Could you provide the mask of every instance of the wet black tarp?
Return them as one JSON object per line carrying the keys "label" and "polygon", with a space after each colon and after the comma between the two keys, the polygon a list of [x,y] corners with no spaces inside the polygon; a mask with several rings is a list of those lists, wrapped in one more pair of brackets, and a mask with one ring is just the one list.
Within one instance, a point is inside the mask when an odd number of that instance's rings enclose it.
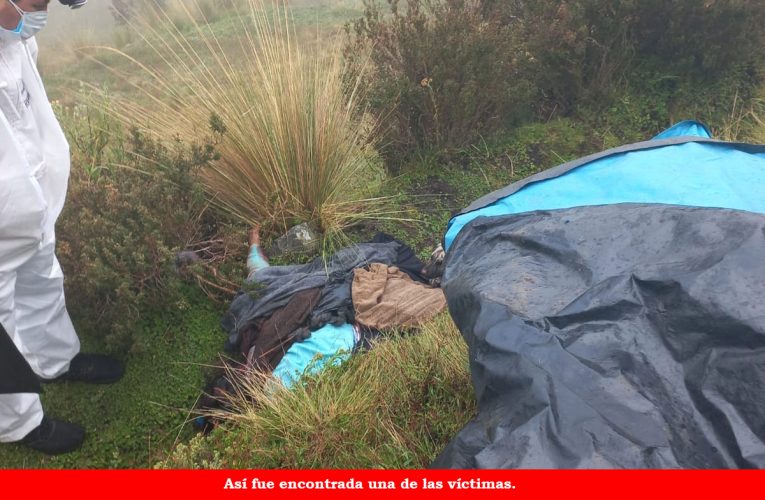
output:
{"label": "wet black tarp", "polygon": [[439,468],[732,468],[765,467],[765,215],[731,210],[631,204],[588,207],[477,219],[462,229],[448,255],[443,284],[450,310],[469,347],[472,378],[480,414],[462,430],[432,466]]}

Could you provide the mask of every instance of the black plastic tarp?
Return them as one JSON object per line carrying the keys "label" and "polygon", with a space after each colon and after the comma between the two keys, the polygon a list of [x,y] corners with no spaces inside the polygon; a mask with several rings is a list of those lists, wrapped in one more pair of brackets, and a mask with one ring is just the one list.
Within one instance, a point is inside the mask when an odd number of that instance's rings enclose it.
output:
{"label": "black plastic tarp", "polygon": [[40,381],[24,358],[18,350],[2,325],[0,325],[0,394],[19,393],[37,393],[41,392]]}
{"label": "black plastic tarp", "polygon": [[443,284],[450,310],[469,347],[472,378],[479,407],[479,415],[464,428],[432,465],[437,468],[740,468],[765,467],[765,215],[735,210],[657,205],[616,204],[475,219],[461,230],[448,254]]}

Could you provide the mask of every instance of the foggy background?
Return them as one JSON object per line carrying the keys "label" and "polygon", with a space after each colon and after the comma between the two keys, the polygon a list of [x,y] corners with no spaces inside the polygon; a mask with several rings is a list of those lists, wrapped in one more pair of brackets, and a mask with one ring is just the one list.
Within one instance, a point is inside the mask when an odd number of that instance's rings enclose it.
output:
{"label": "foggy background", "polygon": [[114,20],[109,9],[112,0],[91,0],[82,8],[73,10],[60,4],[57,0],[51,0],[49,7],[49,17],[48,24],[37,37],[38,41],[42,47],[49,48],[54,47],[60,43],[70,46],[74,43],[89,39],[104,41],[108,40],[115,26]]}

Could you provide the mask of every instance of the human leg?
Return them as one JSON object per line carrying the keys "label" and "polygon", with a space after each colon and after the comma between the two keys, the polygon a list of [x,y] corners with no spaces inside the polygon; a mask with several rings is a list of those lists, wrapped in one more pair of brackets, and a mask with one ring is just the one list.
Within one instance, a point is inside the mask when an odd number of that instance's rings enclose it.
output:
{"label": "human leg", "polygon": [[[41,424],[43,413],[39,395],[35,394],[13,393],[15,394],[0,394],[0,442],[10,442],[19,441]],[[14,341],[16,324],[14,317],[14,290],[16,279],[15,272],[0,272],[0,325],[4,325],[0,335],[7,335]]]}
{"label": "human leg", "polygon": [[0,395],[0,443],[16,442],[21,440],[41,424],[43,417],[43,411],[39,395],[35,394],[20,394],[4,394]]}
{"label": "human leg", "polygon": [[44,379],[53,379],[68,371],[71,361],[80,349],[80,343],[66,308],[63,284],[63,273],[55,256],[55,243],[52,239],[44,242],[39,251],[17,271],[17,277],[15,289],[15,305],[16,337],[14,341],[35,372]]}
{"label": "human leg", "polygon": [[[18,349],[37,374],[43,376],[53,376],[74,370],[75,350],[79,350],[79,342],[66,312],[63,297],[63,277],[52,250],[44,246],[16,271],[0,272],[0,331],[0,335],[7,336],[14,343],[3,342],[3,349]],[[0,443],[17,442],[36,450],[49,454],[67,453],[79,449],[85,437],[85,430],[80,425],[45,417],[39,395],[31,393],[0,394]],[[91,380],[94,374],[92,369],[80,362],[80,368]],[[44,343],[46,334],[50,338],[52,349]],[[14,390],[17,386],[12,382],[5,390]],[[4,373],[3,376],[15,377],[17,373]],[[35,376],[25,366],[28,376]]]}

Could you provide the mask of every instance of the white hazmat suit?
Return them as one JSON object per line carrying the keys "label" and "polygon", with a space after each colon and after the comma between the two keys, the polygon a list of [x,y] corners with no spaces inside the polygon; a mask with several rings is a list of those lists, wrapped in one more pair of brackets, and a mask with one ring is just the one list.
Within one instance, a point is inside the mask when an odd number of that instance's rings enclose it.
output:
{"label": "white hazmat suit", "polygon": [[[55,256],[55,223],[64,205],[70,168],[69,146],[49,102],[36,66],[37,45],[33,38],[25,41],[7,34],[0,34],[0,322],[37,375],[45,379],[55,378],[68,370],[71,359],[79,352],[80,345],[65,305],[62,271]],[[41,423],[43,414],[39,396],[35,394],[0,394],[0,442],[19,441]]]}

